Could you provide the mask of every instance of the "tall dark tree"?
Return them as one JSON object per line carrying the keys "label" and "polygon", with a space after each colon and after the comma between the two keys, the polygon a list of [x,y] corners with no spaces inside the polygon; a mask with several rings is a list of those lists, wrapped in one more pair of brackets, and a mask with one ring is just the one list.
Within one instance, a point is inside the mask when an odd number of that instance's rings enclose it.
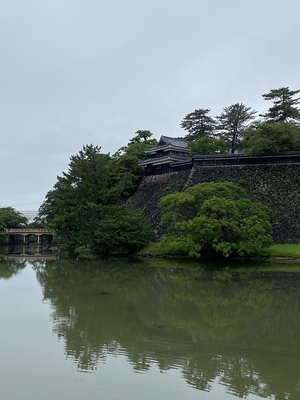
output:
{"label": "tall dark tree", "polygon": [[220,115],[216,117],[219,123],[217,128],[219,133],[219,138],[224,140],[227,142],[229,150],[232,153],[239,149],[239,146],[242,138],[243,132],[247,126],[247,122],[248,123],[255,118],[256,111],[246,106],[242,103],[237,103],[227,107],[225,107]]}
{"label": "tall dark tree", "polygon": [[139,165],[139,161],[148,157],[147,153],[144,151],[148,148],[153,147],[157,144],[157,140],[152,137],[153,135],[151,131],[147,130],[137,130],[133,138],[129,140],[128,144],[120,148],[113,156],[114,164],[114,168],[112,176],[112,183],[115,189],[120,193],[122,198],[126,200],[129,197],[136,191],[144,175],[144,167]]}
{"label": "tall dark tree", "polygon": [[300,90],[293,91],[286,87],[282,87],[277,89],[272,89],[269,93],[261,95],[264,99],[272,102],[273,106],[269,108],[268,112],[262,115],[267,122],[281,122],[285,121],[288,122],[297,123],[300,119],[300,112],[297,106],[300,102],[300,98],[294,98],[294,96],[298,94]]}
{"label": "tall dark tree", "polygon": [[54,230],[59,236],[64,236],[68,237],[70,245],[74,247],[87,243],[88,239],[88,233],[92,226],[92,221],[98,219],[102,210],[102,206],[114,201],[110,188],[109,181],[111,167],[111,158],[109,155],[100,153],[100,147],[91,145],[87,145],[82,148],[78,154],[71,156],[68,171],[57,177],[57,181],[53,189],[47,193],[46,198],[39,211],[40,218],[45,220],[50,228]]}
{"label": "tall dark tree", "polygon": [[114,155],[114,157],[118,158],[124,155],[135,157],[137,160],[141,160],[147,158],[147,154],[145,152],[145,148],[153,147],[157,144],[157,140],[153,138],[153,133],[148,130],[139,130],[135,132],[135,136],[131,139],[129,141],[127,145],[120,148]]}
{"label": "tall dark tree", "polygon": [[[47,223],[49,228],[53,230],[57,235],[67,237],[68,241],[68,249],[71,254],[77,247],[84,246],[90,247],[102,254],[108,255],[109,251],[112,251],[111,246],[106,241],[112,241],[112,236],[117,235],[118,251],[126,252],[127,247],[134,248],[143,244],[143,240],[149,233],[147,224],[142,221],[140,215],[132,216],[132,212],[127,209],[124,203],[131,191],[133,182],[132,174],[126,172],[126,164],[121,171],[116,159],[107,154],[102,154],[100,146],[87,145],[75,155],[71,156],[68,171],[59,176],[53,189],[47,193],[46,199],[39,211],[40,220]],[[144,226],[144,232],[137,232],[139,226]],[[139,239],[134,238],[134,244],[129,241],[135,234]],[[121,226],[124,231],[120,236]]]}
{"label": "tall dark tree", "polygon": [[135,132],[135,136],[131,139],[130,140],[128,144],[129,146],[132,144],[141,143],[145,143],[149,144],[149,140],[151,142],[155,142],[155,139],[152,138],[153,134],[151,131],[147,130],[139,130]]}
{"label": "tall dark tree", "polygon": [[180,126],[189,133],[184,137],[189,141],[193,141],[201,137],[206,136],[212,137],[214,134],[216,123],[215,119],[209,116],[210,109],[196,109],[195,111],[190,113],[185,116],[181,122]]}

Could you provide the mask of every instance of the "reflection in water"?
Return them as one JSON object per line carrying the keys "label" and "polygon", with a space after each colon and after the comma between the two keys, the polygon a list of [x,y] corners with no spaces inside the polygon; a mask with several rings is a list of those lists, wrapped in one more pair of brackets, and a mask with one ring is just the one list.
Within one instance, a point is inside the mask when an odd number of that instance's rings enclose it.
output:
{"label": "reflection in water", "polygon": [[0,257],[0,279],[8,279],[17,274],[26,266],[26,260],[22,259],[16,259],[18,260],[13,259],[8,261],[7,262],[5,257]]}
{"label": "reflection in water", "polygon": [[42,245],[32,244],[27,245],[22,245],[0,246],[0,259],[19,262],[17,263],[23,262],[24,266],[26,265],[26,260],[34,262],[38,261],[49,260],[57,260],[59,257],[59,253],[50,251],[49,249],[42,246]]}
{"label": "reflection in water", "polygon": [[56,260],[60,257],[57,253],[53,253],[39,245],[25,245],[0,246],[0,279],[8,279],[17,274],[26,267],[28,261],[37,269],[41,268],[46,265],[44,261],[49,260]]}
{"label": "reflection in water", "polygon": [[172,368],[180,369],[183,377],[191,386],[204,391],[210,391],[214,381],[225,385],[228,391],[242,398],[250,394],[277,399],[295,399],[300,397],[300,300],[299,296],[300,282],[297,275],[272,274],[232,273],[227,269],[221,272],[198,268],[153,268],[140,264],[85,262],[59,260],[34,266],[37,278],[43,288],[44,298],[50,300],[55,333],[65,344],[65,354],[76,361],[80,370],[93,371],[99,362],[105,362],[108,355],[124,354],[136,371],[147,371],[154,362],[163,371]]}
{"label": "reflection in water", "polygon": [[18,245],[14,244],[8,245],[4,245],[0,246],[0,252],[1,254],[5,254],[13,256],[24,255],[35,255],[52,254],[52,252],[49,248],[49,247],[42,244],[30,243],[28,244],[24,244]]}

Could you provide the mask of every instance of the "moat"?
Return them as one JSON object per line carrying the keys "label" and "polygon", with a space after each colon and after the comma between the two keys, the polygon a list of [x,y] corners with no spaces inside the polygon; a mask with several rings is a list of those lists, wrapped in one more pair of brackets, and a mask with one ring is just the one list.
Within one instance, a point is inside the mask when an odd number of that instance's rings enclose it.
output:
{"label": "moat", "polygon": [[288,272],[255,272],[259,264],[241,265],[233,270],[228,264],[218,268],[213,265],[161,260],[85,261],[62,259],[45,254],[26,256],[22,254],[16,257],[2,256],[0,263],[1,388],[1,398],[11,400],[94,399],[103,398],[108,400],[139,399],[259,399],[266,398],[279,400],[300,398],[300,274]]}

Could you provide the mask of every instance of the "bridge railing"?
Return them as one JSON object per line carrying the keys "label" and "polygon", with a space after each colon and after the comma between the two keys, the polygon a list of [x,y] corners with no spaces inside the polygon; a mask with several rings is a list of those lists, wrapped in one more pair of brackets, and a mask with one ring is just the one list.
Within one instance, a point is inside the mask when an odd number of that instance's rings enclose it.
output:
{"label": "bridge railing", "polygon": [[44,234],[53,234],[48,229],[40,228],[14,228],[10,229],[5,229],[5,232],[8,233],[12,233],[19,234],[17,233],[23,234],[21,233],[28,234],[39,234],[37,233]]}

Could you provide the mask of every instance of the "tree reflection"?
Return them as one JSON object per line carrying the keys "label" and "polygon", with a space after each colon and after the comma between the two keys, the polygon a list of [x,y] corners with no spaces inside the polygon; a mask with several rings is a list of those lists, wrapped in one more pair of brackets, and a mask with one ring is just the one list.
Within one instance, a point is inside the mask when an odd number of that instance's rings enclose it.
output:
{"label": "tree reflection", "polygon": [[[266,313],[270,307],[272,300],[269,289],[273,286],[271,282],[260,281],[253,281],[247,278],[242,278],[239,274],[232,275],[229,281],[228,269],[220,273],[220,270],[210,274],[204,273],[195,280],[187,284],[185,281],[180,282],[181,274],[185,280],[184,271],[174,272],[171,276],[167,273],[161,272],[160,277],[167,283],[174,280],[174,274],[177,277],[175,285],[167,285],[168,289],[168,296],[164,296],[161,305],[162,318],[167,323],[179,327],[185,327],[195,336],[202,339],[232,340],[240,336],[243,331]],[[185,310],[189,310],[188,314]]]}
{"label": "tree reflection", "polygon": [[180,368],[184,379],[195,388],[209,391],[216,380],[227,387],[230,392],[243,399],[252,393],[264,397],[273,395],[275,399],[292,399],[299,395],[300,363],[299,351],[300,339],[300,304],[299,293],[300,283],[293,280],[292,291],[289,280],[282,286],[282,277],[275,275],[261,278],[249,273],[233,273],[229,270],[211,271],[202,268],[154,268],[143,265],[58,260],[35,267],[37,277],[43,288],[44,298],[51,300],[54,331],[65,344],[66,357],[76,360],[79,369],[87,371],[95,370],[99,362],[105,362],[107,356],[124,354],[135,370],[146,371],[155,363],[161,371],[171,368]]}
{"label": "tree reflection", "polygon": [[9,279],[13,276],[17,274],[23,269],[25,268],[26,264],[26,260],[21,259],[17,260],[6,260],[5,257],[1,257],[3,258],[0,258],[0,279]]}

